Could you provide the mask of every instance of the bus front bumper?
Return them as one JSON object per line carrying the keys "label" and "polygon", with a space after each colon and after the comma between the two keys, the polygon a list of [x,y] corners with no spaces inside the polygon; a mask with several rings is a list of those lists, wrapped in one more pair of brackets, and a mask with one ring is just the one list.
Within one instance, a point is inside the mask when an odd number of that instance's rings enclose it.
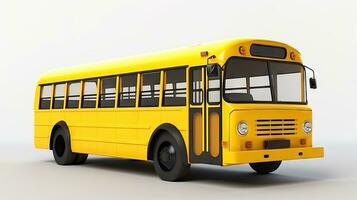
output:
{"label": "bus front bumper", "polygon": [[294,148],[282,149],[260,150],[249,150],[245,151],[227,152],[224,156],[223,165],[230,165],[250,163],[261,162],[275,161],[282,160],[292,160],[303,159],[316,158],[320,158],[324,156],[324,147],[306,147],[304,148]]}

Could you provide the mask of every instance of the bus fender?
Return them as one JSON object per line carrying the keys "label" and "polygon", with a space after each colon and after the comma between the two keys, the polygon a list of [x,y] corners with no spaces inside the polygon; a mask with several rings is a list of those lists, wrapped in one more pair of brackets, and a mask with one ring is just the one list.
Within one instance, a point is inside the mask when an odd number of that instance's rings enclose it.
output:
{"label": "bus fender", "polygon": [[180,152],[181,150],[182,155],[185,155],[187,157],[185,158],[188,162],[187,155],[187,153],[186,146],[183,139],[181,134],[179,130],[173,125],[168,123],[165,123],[156,128],[150,138],[147,149],[147,160],[153,160],[153,154],[155,142],[159,137],[162,133],[166,132],[176,139],[177,142],[180,147]]}
{"label": "bus fender", "polygon": [[[69,129],[66,123],[67,122],[61,121],[60,121],[56,123],[53,127],[51,131],[50,138],[49,149],[52,150],[53,142],[53,136],[55,132],[58,128],[60,128],[68,134],[69,140],[70,138]],[[71,141],[70,139],[69,141]]]}

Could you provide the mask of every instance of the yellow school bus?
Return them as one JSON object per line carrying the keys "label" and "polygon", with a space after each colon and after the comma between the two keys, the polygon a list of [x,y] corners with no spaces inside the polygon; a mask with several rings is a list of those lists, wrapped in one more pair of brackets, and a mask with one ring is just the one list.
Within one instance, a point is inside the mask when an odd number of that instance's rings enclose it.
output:
{"label": "yellow school bus", "polygon": [[167,181],[174,181],[182,179],[188,171],[191,164],[201,163],[225,166],[243,164],[249,164],[258,174],[265,174],[275,171],[280,165],[282,160],[302,159],[323,157],[324,148],[312,146],[312,112],[307,103],[307,81],[312,89],[316,88],[315,74],[309,80],[305,72],[312,69],[302,64],[301,55],[296,49],[286,44],[273,41],[254,39],[233,39],[164,52],[108,61],[50,72],[40,77],[37,84],[34,102],[34,141],[36,148],[52,150],[55,161],[61,165],[82,164],[86,161],[88,154],[92,154],[140,160],[151,160],[160,178]]}

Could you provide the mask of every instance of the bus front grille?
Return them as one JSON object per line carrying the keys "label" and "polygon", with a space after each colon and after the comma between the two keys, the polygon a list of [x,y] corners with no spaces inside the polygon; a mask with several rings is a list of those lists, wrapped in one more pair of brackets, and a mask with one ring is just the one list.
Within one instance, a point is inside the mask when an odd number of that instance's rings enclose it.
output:
{"label": "bus front grille", "polygon": [[257,120],[256,121],[256,135],[259,136],[263,136],[288,135],[292,135],[296,134],[297,128],[297,126],[296,119],[259,119]]}

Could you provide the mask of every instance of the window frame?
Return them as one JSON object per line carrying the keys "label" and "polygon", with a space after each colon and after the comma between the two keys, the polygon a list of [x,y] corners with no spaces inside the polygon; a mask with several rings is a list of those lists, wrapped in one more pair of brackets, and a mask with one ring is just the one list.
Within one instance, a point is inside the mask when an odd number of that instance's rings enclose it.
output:
{"label": "window frame", "polygon": [[[86,78],[88,79],[83,79],[82,82],[81,93],[81,97],[80,108],[85,109],[90,109],[97,108],[98,102],[98,94],[99,82],[99,78]],[[91,80],[95,80],[96,86],[96,90],[95,94],[88,94],[84,94],[85,88],[85,82],[87,81],[89,82]],[[94,96],[95,95],[95,103],[94,107],[90,107],[84,106],[85,98],[86,97]]]}
{"label": "window frame", "polygon": [[[73,80],[75,81],[70,81],[66,82],[67,86],[66,85],[67,90],[66,95],[66,104],[65,109],[77,109],[81,107],[80,104],[81,106],[81,97],[82,99],[81,94],[82,80]],[[70,85],[74,83],[78,83],[79,85],[78,91],[78,95],[72,95],[68,94],[70,93]],[[78,103],[76,107],[69,107],[69,102],[71,97],[78,97]],[[73,100],[72,100],[70,101],[75,101]]]}
{"label": "window frame", "polygon": [[[52,100],[54,87],[53,85],[55,84],[50,83],[48,84],[39,85],[40,87],[39,104],[38,108],[40,109],[38,110],[48,110],[52,109]],[[42,97],[43,92],[43,88],[46,86],[49,86],[50,88],[50,93],[49,97]],[[42,103],[42,100],[46,100],[44,99],[49,99],[49,103],[48,107],[41,107]]]}
{"label": "window frame", "polygon": [[[86,77],[82,79],[74,79],[63,81],[46,83],[37,85],[40,87],[39,104],[38,108],[42,110],[47,109],[52,109],[52,107],[54,96],[55,85],[61,84],[65,84],[64,91],[64,102],[63,108],[58,109],[68,109],[75,110],[73,109],[115,108],[127,108],[150,107],[164,107],[177,106],[184,107],[189,105],[190,99],[190,84],[189,82],[190,78],[189,69],[188,65],[181,65],[177,67],[169,67],[143,71],[133,72],[118,74],[113,74],[105,76],[91,77]],[[164,105],[165,72],[171,70],[176,70],[178,69],[183,69],[185,72],[185,82],[186,86],[184,90],[186,95],[185,100],[185,105]],[[157,72],[159,75],[160,80],[159,85],[159,98],[157,106],[140,106],[141,90],[141,85],[143,74]],[[100,99],[102,84],[102,80],[106,78],[116,78],[115,89],[115,103],[114,107],[100,107]],[[130,91],[135,95],[134,104],[129,106],[120,105],[120,95],[124,92],[119,92],[122,88],[122,78],[126,76],[134,76],[136,81],[134,85],[135,87],[135,92]],[[51,96],[46,98],[50,100],[50,104],[49,108],[40,108],[41,103],[42,87],[49,86],[51,91]],[[84,94],[86,81],[92,81],[96,83],[96,93],[90,94]],[[95,96],[95,107],[91,107],[83,106],[85,96]],[[79,95],[70,95],[70,85],[74,83],[79,83]],[[68,107],[69,97],[75,97],[79,98],[77,107]],[[205,96],[203,93],[202,102],[203,103]],[[203,91],[203,87],[201,90]]]}
{"label": "window frame", "polygon": [[304,102],[301,103],[306,104],[304,105],[308,104],[307,95],[307,86],[306,71],[305,67],[302,63],[294,62],[283,62],[274,60],[270,60],[268,61],[269,71],[269,76],[272,84],[272,94],[274,94],[274,101],[278,103],[290,103],[294,104],[298,102],[288,101],[278,101],[278,99],[277,88],[274,82],[272,77],[273,73],[270,71],[273,71],[271,66],[269,66],[273,63],[279,63],[294,64],[299,65],[303,71],[301,78],[301,82],[302,81],[304,82],[300,84],[302,85],[300,86],[304,86],[299,89],[304,90],[303,92]]}
{"label": "window frame", "polygon": [[[219,88],[210,88],[209,85],[210,77],[207,73],[206,71],[207,81],[207,88],[206,92],[207,98],[207,103],[210,105],[220,105],[222,101],[222,94],[223,96],[222,91],[223,93],[222,87],[223,83],[222,85],[222,76],[223,70],[220,66],[219,68],[219,72],[217,76],[219,79],[218,78],[219,84]],[[220,93],[219,97],[219,101],[217,102],[211,102],[209,101],[210,97],[210,91],[219,91]],[[218,79],[214,79],[212,80],[216,80]]]}
{"label": "window frame", "polygon": [[[303,64],[298,62],[287,61],[275,60],[266,59],[260,58],[262,59],[256,58],[250,58],[238,56],[232,56],[228,58],[223,66],[223,88],[222,86],[223,94],[223,100],[229,103],[240,104],[290,104],[303,105],[307,105],[308,103],[307,93],[306,82],[306,70]],[[226,97],[225,88],[226,90],[226,71],[227,63],[232,59],[238,59],[255,60],[262,61],[266,61],[268,66],[268,72],[270,88],[271,93],[272,101],[246,101],[242,102],[236,101],[229,101]],[[305,102],[292,102],[276,101],[273,87],[272,83],[272,79],[270,71],[270,62],[291,63],[301,65],[302,69],[304,70],[302,80],[303,78],[304,84],[305,89],[304,87]]]}
{"label": "window frame", "polygon": [[[114,75],[110,76],[106,76],[97,78],[99,79],[99,84],[98,101],[98,108],[116,108],[116,103],[118,96],[118,86],[119,88],[118,82],[119,76],[117,75]],[[103,85],[103,81],[104,79],[108,79],[110,78],[114,78],[114,93],[102,93]],[[100,100],[102,99],[102,95],[109,95],[107,94],[112,95],[114,94],[113,106],[101,106],[101,102],[106,100]]]}
{"label": "window frame", "polygon": [[[168,68],[162,70],[162,71],[164,74],[163,82],[162,95],[162,101],[161,105],[164,107],[174,107],[172,106],[179,107],[183,107],[187,106],[187,98],[189,94],[188,88],[189,84],[187,76],[188,68],[188,66],[180,66],[176,67]],[[184,104],[181,105],[177,104],[171,105],[165,104],[165,92],[170,90],[174,92],[172,94],[176,94],[177,89],[174,91],[174,89],[170,89],[168,90],[166,89],[167,79],[166,73],[169,71],[173,71],[174,70],[184,70],[184,76],[185,82],[184,80],[185,86],[184,90],[185,92],[185,100]],[[184,89],[180,89],[178,90],[182,90]]]}
{"label": "window frame", "polygon": [[[137,107],[138,95],[137,96],[138,90],[138,75],[141,73],[139,72],[134,72],[130,73],[126,73],[118,75],[118,83],[117,94],[116,98],[117,98],[116,108],[135,108]],[[129,86],[129,91],[127,92],[121,92],[121,91],[123,84],[123,77],[125,77],[126,76],[134,76],[135,78],[135,90],[134,92],[130,92],[130,87],[132,86]],[[129,95],[128,97],[130,98],[130,93],[134,93],[134,106],[130,105],[121,105],[122,100],[120,95],[124,93],[128,93]]]}
{"label": "window frame", "polygon": [[[206,96],[205,87],[205,82],[204,84],[205,79],[204,76],[206,76],[205,73],[205,66],[207,65],[201,65],[203,66],[199,66],[191,67],[189,71],[189,104],[192,105],[202,105],[206,100],[205,101]],[[194,95],[193,92],[194,92],[193,85],[194,71],[197,70],[201,71],[201,76],[200,74],[201,79],[200,82],[201,88],[199,89],[194,89],[201,93],[200,98],[201,98],[199,103],[195,103],[193,100]],[[192,82],[191,80],[192,78]]]}
{"label": "window frame", "polygon": [[[67,98],[66,97],[66,92],[67,82],[57,82],[59,83],[54,83],[53,86],[52,100],[51,107],[52,105],[52,109],[56,109],[56,110],[60,109],[64,109],[65,107],[65,102]],[[63,88],[63,96],[56,96],[56,86],[58,85],[64,85]],[[56,107],[55,102],[56,104],[56,98],[63,98],[62,107]]]}
{"label": "window frame", "polygon": [[[160,107],[161,91],[161,85],[162,81],[161,74],[163,70],[161,69],[157,70],[154,70],[139,72],[140,76],[139,92],[138,99],[138,107]],[[154,86],[150,91],[143,91],[146,92],[150,92],[152,96],[150,99],[154,99],[157,98],[157,103],[153,105],[142,105],[142,97],[144,80],[145,74],[153,74],[157,73],[159,78],[159,83],[158,81],[159,89],[155,91],[155,84],[150,84],[150,86]],[[155,97],[155,92],[157,92],[158,90],[159,96],[157,97]]]}

